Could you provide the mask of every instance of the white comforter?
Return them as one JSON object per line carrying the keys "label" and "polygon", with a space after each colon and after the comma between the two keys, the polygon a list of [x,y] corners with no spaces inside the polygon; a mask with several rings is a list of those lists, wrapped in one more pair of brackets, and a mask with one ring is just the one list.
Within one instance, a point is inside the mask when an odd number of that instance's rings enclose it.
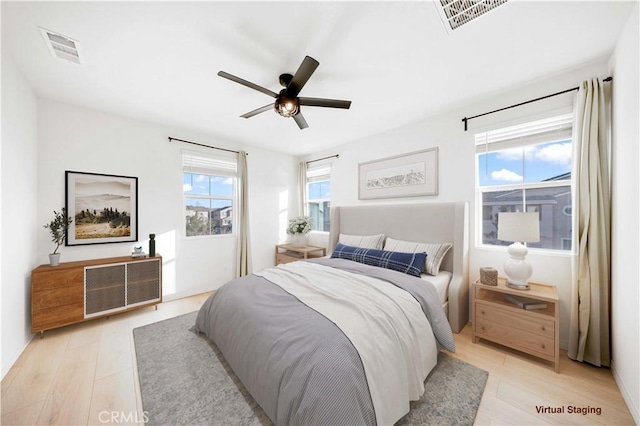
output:
{"label": "white comforter", "polygon": [[[362,360],[378,424],[393,424],[409,412],[409,401],[418,400],[424,392],[424,380],[436,364],[437,358],[436,342],[430,325],[419,304],[411,294],[383,280],[353,274],[336,269],[306,262],[295,262],[264,270],[256,275],[262,276],[296,297],[303,303],[319,312],[337,325],[352,342]],[[345,285],[345,278],[350,285]]]}

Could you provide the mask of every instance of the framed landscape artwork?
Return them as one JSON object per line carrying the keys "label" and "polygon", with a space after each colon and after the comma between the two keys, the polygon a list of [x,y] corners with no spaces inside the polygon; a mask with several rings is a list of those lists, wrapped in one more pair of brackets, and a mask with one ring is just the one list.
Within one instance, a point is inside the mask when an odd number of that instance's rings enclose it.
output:
{"label": "framed landscape artwork", "polygon": [[70,171],[65,171],[66,206],[67,213],[73,220],[67,232],[66,246],[109,243],[130,242],[138,241],[137,215],[138,187],[138,177],[132,177]]}
{"label": "framed landscape artwork", "polygon": [[424,196],[438,195],[438,147],[362,163],[359,164],[359,182],[358,199],[367,199]]}

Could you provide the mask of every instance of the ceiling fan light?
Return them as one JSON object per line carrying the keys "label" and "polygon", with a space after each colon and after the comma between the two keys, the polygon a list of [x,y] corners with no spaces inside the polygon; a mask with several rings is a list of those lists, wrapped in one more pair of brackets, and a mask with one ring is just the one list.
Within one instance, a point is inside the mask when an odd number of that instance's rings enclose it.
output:
{"label": "ceiling fan light", "polygon": [[299,111],[299,103],[297,98],[293,99],[282,97],[277,99],[274,105],[276,112],[280,115],[284,117],[291,117],[296,115]]}

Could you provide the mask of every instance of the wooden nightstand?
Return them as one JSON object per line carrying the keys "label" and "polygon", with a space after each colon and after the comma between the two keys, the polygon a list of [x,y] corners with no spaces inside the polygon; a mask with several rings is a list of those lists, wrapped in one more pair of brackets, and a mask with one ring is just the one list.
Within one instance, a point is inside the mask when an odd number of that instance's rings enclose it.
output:
{"label": "wooden nightstand", "polygon": [[321,257],[326,255],[326,248],[314,246],[296,247],[290,244],[280,244],[276,245],[275,264],[277,265],[315,257]]}
{"label": "wooden nightstand", "polygon": [[[473,327],[472,332],[472,339],[475,344],[481,338],[492,341],[546,360],[554,362],[555,372],[559,372],[559,300],[556,286],[539,284],[530,282],[530,290],[526,291],[516,290],[506,286],[506,279],[498,278],[498,286],[488,286],[480,283],[478,278],[472,286],[473,301],[472,314]],[[546,308],[531,310],[525,309],[505,299],[506,294],[521,299],[526,299],[547,304]]]}

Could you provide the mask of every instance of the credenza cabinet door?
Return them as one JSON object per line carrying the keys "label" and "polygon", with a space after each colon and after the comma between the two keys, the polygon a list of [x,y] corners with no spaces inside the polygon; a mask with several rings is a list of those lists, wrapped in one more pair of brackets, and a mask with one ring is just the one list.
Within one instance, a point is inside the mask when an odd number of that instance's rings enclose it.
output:
{"label": "credenza cabinet door", "polygon": [[113,265],[105,265],[89,267],[85,267],[85,316],[86,318],[107,312],[121,309],[126,306],[126,264],[117,264]]}
{"label": "credenza cabinet door", "polygon": [[141,304],[147,304],[152,301],[159,301],[161,292],[161,262],[159,258],[126,263],[85,267],[85,317],[89,318],[93,316],[114,312]]}
{"label": "credenza cabinet door", "polygon": [[146,303],[153,300],[159,300],[161,295],[161,262],[158,260],[150,260],[127,264],[127,305],[134,305],[140,303]]}

